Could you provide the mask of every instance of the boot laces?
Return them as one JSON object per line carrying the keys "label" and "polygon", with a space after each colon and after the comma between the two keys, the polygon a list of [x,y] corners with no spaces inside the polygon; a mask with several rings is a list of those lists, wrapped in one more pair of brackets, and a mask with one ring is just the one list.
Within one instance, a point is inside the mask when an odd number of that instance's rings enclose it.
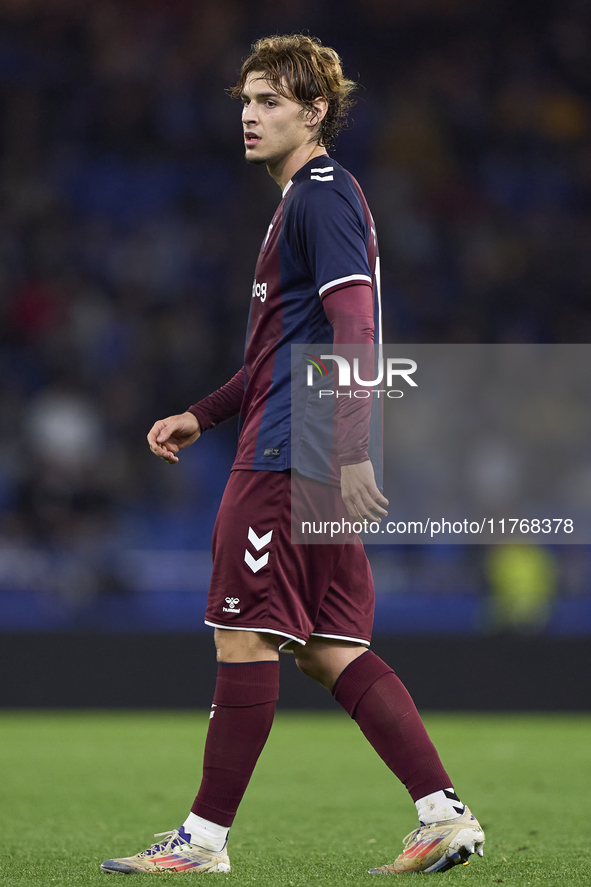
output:
{"label": "boot laces", "polygon": [[187,843],[179,834],[178,830],[176,828],[175,830],[167,831],[160,833],[155,833],[153,837],[157,838],[162,837],[168,839],[162,842],[158,842],[154,844],[149,848],[138,855],[139,856],[151,856],[161,852],[169,852]]}
{"label": "boot laces", "polygon": [[404,837],[403,842],[404,848],[407,849],[411,843],[415,840],[421,830],[425,826],[420,826]]}

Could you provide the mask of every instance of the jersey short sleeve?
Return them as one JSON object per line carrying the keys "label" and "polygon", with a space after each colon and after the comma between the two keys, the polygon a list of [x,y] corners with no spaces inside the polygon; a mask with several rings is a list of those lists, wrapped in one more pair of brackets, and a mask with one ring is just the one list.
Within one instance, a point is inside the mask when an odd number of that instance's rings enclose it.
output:
{"label": "jersey short sleeve", "polygon": [[319,296],[323,298],[335,289],[362,283],[373,283],[368,260],[368,231],[362,204],[348,174],[340,168],[333,173],[333,168],[325,166],[316,170],[312,167],[309,179],[301,184],[294,202],[292,223],[293,247],[301,262],[306,265],[312,278],[315,282]]}

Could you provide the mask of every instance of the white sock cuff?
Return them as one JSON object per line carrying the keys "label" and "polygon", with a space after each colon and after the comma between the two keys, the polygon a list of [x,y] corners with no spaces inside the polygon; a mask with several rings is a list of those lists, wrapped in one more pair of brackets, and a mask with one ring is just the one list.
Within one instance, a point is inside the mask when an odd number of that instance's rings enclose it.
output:
{"label": "white sock cuff", "polygon": [[183,824],[184,831],[190,835],[190,843],[195,844],[206,849],[217,852],[222,850],[227,840],[229,828],[209,821],[191,812]]}
{"label": "white sock cuff", "polygon": [[454,819],[461,815],[464,811],[464,807],[454,791],[453,787],[435,792],[422,798],[415,802],[420,822],[426,825],[436,822]]}

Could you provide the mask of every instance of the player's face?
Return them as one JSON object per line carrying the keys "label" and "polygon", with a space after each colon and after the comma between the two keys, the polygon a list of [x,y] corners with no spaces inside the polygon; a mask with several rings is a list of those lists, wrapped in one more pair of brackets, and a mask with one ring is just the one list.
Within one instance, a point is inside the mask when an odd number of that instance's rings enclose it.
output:
{"label": "player's face", "polygon": [[309,117],[299,103],[278,93],[264,78],[260,72],[251,72],[247,76],[242,95],[243,107],[242,118],[247,162],[267,165],[270,171],[283,163],[301,148],[313,141],[313,127],[311,127]]}

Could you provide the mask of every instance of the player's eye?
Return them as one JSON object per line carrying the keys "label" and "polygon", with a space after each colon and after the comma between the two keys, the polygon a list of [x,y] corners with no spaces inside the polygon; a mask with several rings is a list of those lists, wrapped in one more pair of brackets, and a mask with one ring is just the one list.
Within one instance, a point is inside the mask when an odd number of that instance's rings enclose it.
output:
{"label": "player's eye", "polygon": [[268,107],[275,107],[277,103],[271,100],[267,100],[264,104]]}

